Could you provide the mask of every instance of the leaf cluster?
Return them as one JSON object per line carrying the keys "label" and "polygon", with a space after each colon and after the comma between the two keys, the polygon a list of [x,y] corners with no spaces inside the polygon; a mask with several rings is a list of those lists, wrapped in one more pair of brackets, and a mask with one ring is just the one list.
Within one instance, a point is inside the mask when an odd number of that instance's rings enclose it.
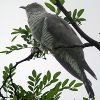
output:
{"label": "leaf cluster", "polygon": [[[59,15],[61,12],[61,10],[54,5],[56,2],[55,0],[50,0],[50,3],[46,2],[45,3],[46,7],[48,8],[57,15]],[[63,6],[65,2],[65,0],[58,0],[60,1]]]}
{"label": "leaf cluster", "polygon": [[[46,71],[48,72],[42,77],[42,73],[38,73],[34,70],[33,70],[31,75],[27,78],[29,79],[28,81],[28,85],[29,91],[24,90],[23,87],[14,83],[14,88],[11,81],[10,79],[9,79],[4,86],[3,89],[6,93],[7,97],[12,98],[12,100],[59,100],[59,99],[61,95],[63,90],[67,89],[73,91],[78,91],[78,87],[82,86],[83,83],[77,83],[76,80],[74,80],[70,82],[69,83],[69,79],[64,80],[63,82],[59,81],[59,79],[58,78],[61,73],[62,72],[57,72],[53,75],[52,76],[50,71]],[[4,67],[3,76],[4,81],[2,82],[4,82],[6,78],[7,78],[10,73],[10,69],[14,66],[11,64],[7,67],[7,66]],[[12,77],[15,75],[15,69],[13,69],[11,73]],[[16,95],[15,92],[15,87],[16,89]]]}
{"label": "leaf cluster", "polygon": [[9,46],[6,47],[6,50],[1,51],[0,53],[9,54],[12,52],[17,51],[15,50],[20,50],[24,49],[29,48],[32,50],[34,50],[34,48],[35,48],[39,49],[39,51],[38,53],[34,54],[34,59],[37,58],[41,58],[46,59],[45,55],[48,54],[48,51],[43,51],[42,52],[39,48],[40,44],[34,39],[32,39],[32,36],[30,28],[29,29],[28,25],[25,25],[25,28],[21,28],[21,27],[17,29],[12,29],[14,30],[11,34],[11,35],[15,35],[12,39],[11,41],[14,42],[16,39],[17,38],[20,36],[26,43],[25,45],[25,43],[21,44],[17,44]]}
{"label": "leaf cluster", "polygon": [[[78,25],[81,25],[83,21],[86,21],[86,19],[80,16],[82,16],[84,12],[84,9],[80,9],[79,12],[76,8],[73,12],[69,11],[69,14]],[[59,15],[61,12],[61,10],[58,10],[60,9],[55,6],[56,0],[50,0],[50,3],[48,3],[46,2],[45,4],[47,8],[48,8],[57,15]],[[65,0],[58,0],[60,1],[63,6],[65,2]],[[67,17],[65,17],[64,20],[65,20],[69,23],[70,23]]]}
{"label": "leaf cluster", "polygon": [[[14,95],[14,87],[12,86],[12,82],[11,79],[9,79],[7,80],[8,77],[9,77],[10,74],[10,77],[13,77],[15,75],[15,68],[13,68],[13,64],[11,63],[11,64],[9,64],[9,66],[7,67],[7,66],[4,66],[4,71],[3,71],[3,82],[2,82],[4,84],[5,81],[6,81],[6,84],[3,86],[3,90],[6,92],[6,95],[8,93],[10,94],[10,98],[11,96]],[[13,68],[13,69],[12,68]],[[12,69],[12,70],[11,69]],[[6,80],[7,80],[7,81]]]}
{"label": "leaf cluster", "polygon": [[26,44],[15,44],[17,45],[8,46],[7,45],[6,50],[0,52],[1,53],[9,54],[10,53],[16,50],[20,50],[23,49],[28,48],[28,45]]}
{"label": "leaf cluster", "polygon": [[31,44],[31,36],[32,36],[30,28],[29,29],[28,25],[25,25],[25,29],[20,27],[21,28],[16,29],[12,29],[14,30],[11,34],[11,35],[15,35],[11,41],[13,42],[19,35],[21,36],[23,40],[27,42],[27,44]]}

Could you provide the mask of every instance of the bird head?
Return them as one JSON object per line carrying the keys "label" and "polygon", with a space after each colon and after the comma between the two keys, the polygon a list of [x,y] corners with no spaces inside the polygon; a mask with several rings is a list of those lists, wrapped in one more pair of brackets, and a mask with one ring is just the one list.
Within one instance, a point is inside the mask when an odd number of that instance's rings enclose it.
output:
{"label": "bird head", "polygon": [[41,11],[43,11],[41,12],[45,11],[45,10],[42,5],[41,5],[37,3],[31,3],[33,4],[29,4],[26,6],[22,6],[19,8],[25,9],[27,13],[31,12],[29,13],[33,13]]}

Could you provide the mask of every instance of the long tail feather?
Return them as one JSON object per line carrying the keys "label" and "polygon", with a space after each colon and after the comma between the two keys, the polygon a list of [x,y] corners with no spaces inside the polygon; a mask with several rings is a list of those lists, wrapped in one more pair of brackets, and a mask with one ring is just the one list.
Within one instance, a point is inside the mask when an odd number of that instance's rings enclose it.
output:
{"label": "long tail feather", "polygon": [[92,84],[91,84],[90,80],[86,79],[84,83],[84,85],[89,96],[89,98],[95,98],[94,92],[92,88]]}
{"label": "long tail feather", "polygon": [[97,78],[95,74],[85,61],[84,60],[85,65],[84,63],[85,66],[83,66],[86,71],[89,72],[97,81]]}

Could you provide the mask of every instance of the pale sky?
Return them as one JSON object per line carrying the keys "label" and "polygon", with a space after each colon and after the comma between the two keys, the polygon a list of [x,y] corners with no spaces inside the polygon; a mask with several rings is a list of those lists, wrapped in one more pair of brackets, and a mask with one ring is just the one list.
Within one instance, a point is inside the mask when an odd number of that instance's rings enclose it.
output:
{"label": "pale sky", "polygon": [[[11,33],[13,28],[24,27],[25,24],[27,24],[27,19],[25,11],[19,8],[20,6],[24,6],[28,4],[34,2],[32,1],[37,2],[43,5],[44,5],[44,2],[42,1],[46,1],[47,2],[49,0],[8,0],[10,1],[5,0],[1,0],[0,3],[0,28],[0,51],[6,49],[3,47],[18,43],[22,43],[22,41],[19,41],[17,40],[13,43],[10,42],[12,37],[14,37],[9,34]],[[68,78],[71,80],[69,81],[76,79],[76,78],[69,74],[55,59],[52,55],[48,55],[47,58],[47,60],[39,59],[28,61],[23,63],[18,66],[16,70],[16,74],[14,78],[14,81],[18,84],[22,85],[26,90],[27,88],[27,84],[28,76],[31,75],[32,70],[34,69],[38,72],[42,72],[44,75],[49,69],[52,73],[52,74],[58,71],[61,71],[61,74],[59,79],[62,81]],[[66,0],[66,4],[65,5],[66,9],[74,11],[72,10],[76,9],[80,9],[84,8],[85,10],[83,17],[84,17],[88,20],[85,22],[83,22],[83,24],[81,27],[86,34],[98,41],[100,41],[100,35],[97,34],[100,33],[100,24],[99,26],[100,20],[100,1],[98,0]],[[99,90],[100,88],[100,74],[99,69],[100,71],[99,65],[100,67],[100,60],[99,62],[100,56],[100,51],[93,47],[88,48],[84,49],[85,53],[85,58],[87,62],[91,68],[96,73],[98,80],[93,79],[88,73],[87,76],[90,80],[91,80],[93,89],[94,89],[96,100],[99,100],[100,96]],[[28,56],[30,53],[30,49],[24,49],[26,50],[16,51],[8,55],[2,54],[0,54],[0,80],[2,80],[2,73],[3,67],[9,65],[9,63],[11,63],[15,64],[15,62],[19,61],[24,58]],[[80,86],[79,92],[72,92],[68,90],[63,91],[63,93],[60,99],[61,100],[67,100],[65,99],[72,100],[82,100],[83,95],[84,96],[88,96],[84,87],[83,85],[81,88]],[[50,10],[46,8],[49,13],[50,11]],[[0,87],[2,82],[3,81],[0,81]],[[80,82],[79,79],[78,82]]]}

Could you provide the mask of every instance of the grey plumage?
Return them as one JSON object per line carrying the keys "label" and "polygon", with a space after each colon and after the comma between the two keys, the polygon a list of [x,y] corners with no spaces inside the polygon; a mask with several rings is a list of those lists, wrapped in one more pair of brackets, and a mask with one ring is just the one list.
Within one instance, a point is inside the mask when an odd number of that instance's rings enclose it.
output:
{"label": "grey plumage", "polygon": [[[94,98],[94,93],[91,86],[91,82],[88,80],[84,71],[84,69],[88,72],[96,79],[96,75],[95,74],[90,68],[86,62],[84,58],[84,54],[82,48],[77,47],[73,48],[65,48],[64,46],[81,45],[82,45],[82,43],[74,31],[69,25],[68,23],[61,18],[57,16],[46,12],[44,8],[40,5],[36,3],[31,3],[33,4],[28,5],[25,7],[20,7],[25,9],[27,14],[28,20],[29,25],[32,31],[32,36],[33,34],[34,39],[40,43],[42,49],[45,50],[49,50],[62,66],[74,76],[83,82],[88,93],[90,98]],[[58,49],[55,49],[56,48]]]}

